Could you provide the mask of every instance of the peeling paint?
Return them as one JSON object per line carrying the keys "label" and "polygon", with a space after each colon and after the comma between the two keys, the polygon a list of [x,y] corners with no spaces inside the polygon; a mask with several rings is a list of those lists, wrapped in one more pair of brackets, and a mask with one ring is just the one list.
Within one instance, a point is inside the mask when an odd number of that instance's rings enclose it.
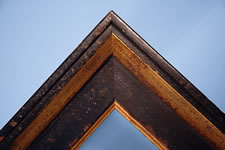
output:
{"label": "peeling paint", "polygon": [[152,127],[148,125],[144,125],[144,126],[151,134],[155,136],[156,135],[155,132]]}
{"label": "peeling paint", "polygon": [[91,125],[90,123],[87,123],[84,128],[83,131],[86,132],[89,128]]}
{"label": "peeling paint", "polygon": [[100,27],[97,27],[96,31],[96,35],[99,35],[101,33],[103,33],[101,32],[105,29],[103,28],[99,26]]}
{"label": "peeling paint", "polygon": [[13,121],[11,121],[10,124],[13,128],[14,127],[17,125],[17,122]]}
{"label": "peeling paint", "polygon": [[184,88],[188,90],[191,86],[191,85],[192,84],[188,83],[186,84],[185,84]]}
{"label": "peeling paint", "polygon": [[93,88],[91,88],[91,92],[95,92],[95,89]]}

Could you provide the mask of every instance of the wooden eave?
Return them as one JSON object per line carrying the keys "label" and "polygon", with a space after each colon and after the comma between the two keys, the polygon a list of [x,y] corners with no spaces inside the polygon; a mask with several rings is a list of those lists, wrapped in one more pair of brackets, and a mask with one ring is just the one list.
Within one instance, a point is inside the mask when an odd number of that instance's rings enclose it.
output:
{"label": "wooden eave", "polygon": [[[58,116],[71,100],[86,84],[103,65],[110,61],[111,65],[117,64],[119,66],[118,62],[128,70],[148,89],[148,88],[168,106],[181,118],[190,125],[194,133],[195,131],[208,142],[211,148],[225,149],[225,117],[223,112],[219,110],[216,106],[180,73],[171,65],[134,31],[111,10],[103,19],[72,53],[34,94],[1,130],[0,135],[0,149],[21,149],[28,148],[33,142]],[[172,145],[155,131],[153,127],[142,124],[146,132],[151,132],[158,145],[162,149],[176,149],[176,146]],[[102,107],[106,110],[118,99],[118,104],[130,114],[133,113],[123,101],[117,93],[113,91],[112,97],[115,98]],[[93,122],[88,125],[79,137],[81,140],[83,134],[89,131],[95,122]],[[73,148],[79,140],[76,138],[69,148]],[[106,86],[113,86],[117,80]],[[104,112],[103,112],[97,117],[100,118]],[[162,108],[167,107],[162,105]]]}

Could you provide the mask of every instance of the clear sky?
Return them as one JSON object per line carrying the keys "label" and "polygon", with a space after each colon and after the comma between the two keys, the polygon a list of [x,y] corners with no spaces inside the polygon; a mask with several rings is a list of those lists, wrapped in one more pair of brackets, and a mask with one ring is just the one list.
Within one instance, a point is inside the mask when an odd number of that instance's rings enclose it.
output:
{"label": "clear sky", "polygon": [[31,1],[27,0],[0,0],[0,69],[1,67],[0,76],[0,129],[8,121],[54,71],[63,61],[78,45],[106,14],[112,9],[165,58],[224,112],[225,112],[225,42],[225,0],[190,0],[186,1],[176,0],[167,1],[161,0],[138,0],[134,1],[130,0],[95,1],[87,0],[69,0],[65,1],[55,0],[36,0]]}
{"label": "clear sky", "polygon": [[91,136],[89,136],[87,140],[83,143],[79,149],[80,150],[160,150],[152,143],[140,132],[126,119],[116,110],[114,110],[104,121],[96,130],[97,131],[93,132]]}

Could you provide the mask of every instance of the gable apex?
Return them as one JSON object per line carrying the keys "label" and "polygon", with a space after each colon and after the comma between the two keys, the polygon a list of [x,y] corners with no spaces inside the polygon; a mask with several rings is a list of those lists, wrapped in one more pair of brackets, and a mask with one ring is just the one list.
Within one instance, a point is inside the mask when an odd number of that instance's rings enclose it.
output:
{"label": "gable apex", "polygon": [[[146,87],[150,89],[155,94],[175,112],[202,136],[221,149],[225,147],[223,142],[225,139],[225,115],[205,96],[191,83],[169,63],[153,48],[146,42],[116,14],[111,10],[102,20],[70,55],[56,70],[2,129],[0,133],[0,148],[7,148],[9,147],[17,149],[17,147],[28,148],[32,143],[56,118],[72,99],[91,79],[101,68],[107,61],[113,57],[113,61],[117,61],[123,65],[136,78]],[[112,79],[115,79],[113,71],[111,73]],[[114,86],[115,82],[106,86]],[[114,62],[111,67],[114,68]],[[48,117],[45,116],[49,113]],[[31,133],[33,130],[36,132]],[[26,138],[32,140],[26,140]]]}

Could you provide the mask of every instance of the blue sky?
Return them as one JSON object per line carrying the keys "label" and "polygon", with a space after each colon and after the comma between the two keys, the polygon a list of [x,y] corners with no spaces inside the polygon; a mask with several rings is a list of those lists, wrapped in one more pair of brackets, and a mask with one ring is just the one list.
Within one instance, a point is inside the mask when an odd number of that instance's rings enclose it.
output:
{"label": "blue sky", "polygon": [[78,150],[158,150],[158,148],[153,144],[140,132],[126,119],[116,110],[114,110],[104,121],[81,146]]}
{"label": "blue sky", "polygon": [[72,0],[63,1],[57,0],[40,0],[36,1],[22,0],[18,1],[14,0],[0,0],[0,50],[1,54],[0,65],[1,69],[0,78],[0,127],[2,127],[32,95],[63,61],[109,11],[113,10],[177,69],[199,89],[214,103],[225,113],[225,104],[224,100],[225,94],[225,27],[225,2],[222,0],[195,0],[183,1],[173,0],[169,1],[157,0],[138,0],[134,1],[128,0],[121,1],[114,0],[110,1]]}

